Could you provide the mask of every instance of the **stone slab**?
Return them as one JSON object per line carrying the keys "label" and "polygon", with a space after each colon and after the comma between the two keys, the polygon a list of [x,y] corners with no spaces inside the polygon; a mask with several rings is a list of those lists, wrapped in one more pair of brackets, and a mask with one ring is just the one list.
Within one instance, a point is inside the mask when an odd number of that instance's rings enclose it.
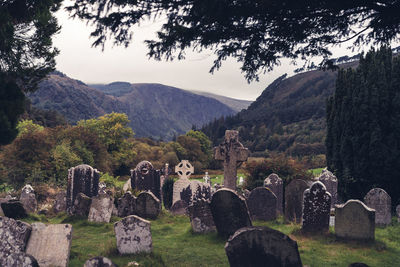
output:
{"label": "stone slab", "polygon": [[114,201],[113,197],[106,193],[99,193],[98,195],[92,198],[91,204],[88,217],[88,221],[103,223],[101,222],[109,223],[112,215],[113,207],[113,201]]}
{"label": "stone slab", "polygon": [[252,220],[261,220],[266,221],[275,220],[277,216],[277,198],[273,192],[269,188],[263,187],[258,187],[253,189],[250,194],[247,200],[247,203]]}
{"label": "stone slab", "polygon": [[392,217],[391,210],[391,198],[387,193],[386,191],[380,188],[373,188],[368,192],[364,198],[364,203],[369,207],[375,210],[375,221],[376,225],[382,226],[386,226],[390,224],[391,222]]}

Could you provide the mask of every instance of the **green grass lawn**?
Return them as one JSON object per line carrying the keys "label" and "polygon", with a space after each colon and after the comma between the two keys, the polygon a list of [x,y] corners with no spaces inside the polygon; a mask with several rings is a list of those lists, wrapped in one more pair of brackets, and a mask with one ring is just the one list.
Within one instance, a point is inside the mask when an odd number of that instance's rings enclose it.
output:
{"label": "green grass lawn", "polygon": [[[121,267],[126,266],[129,261],[136,261],[142,266],[229,266],[224,249],[225,241],[214,233],[202,235],[192,233],[189,218],[185,216],[173,216],[164,210],[157,220],[151,220],[151,228],[153,240],[153,254],[141,255],[118,256],[113,228],[113,223],[121,218],[112,217],[112,223],[89,223],[85,218],[68,217],[61,215],[49,219],[43,216],[30,217],[27,222],[41,221],[45,223],[71,223],[73,227],[73,235],[70,260],[70,266],[82,266],[87,259],[99,255],[108,257]],[[372,267],[400,266],[400,224],[394,219],[390,227],[376,229],[376,241],[368,243],[337,241],[331,228],[330,234],[313,236],[301,234],[299,225],[289,224],[284,224],[282,218],[276,221],[270,222],[253,222],[258,226],[268,226],[289,235],[293,239],[297,241],[303,264],[311,267],[340,266],[346,267],[353,262],[363,262]]]}

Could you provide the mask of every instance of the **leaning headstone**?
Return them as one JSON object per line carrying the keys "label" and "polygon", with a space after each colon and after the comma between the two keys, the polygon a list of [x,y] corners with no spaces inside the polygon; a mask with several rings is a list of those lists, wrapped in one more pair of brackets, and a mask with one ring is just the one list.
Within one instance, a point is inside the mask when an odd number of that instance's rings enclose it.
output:
{"label": "leaning headstone", "polygon": [[303,180],[295,179],[288,184],[285,189],[285,219],[290,222],[301,223],[302,216],[303,194],[308,187],[307,183]]}
{"label": "leaning headstone", "polygon": [[156,219],[158,216],[161,210],[161,203],[159,199],[151,192],[141,192],[138,196],[136,200],[136,214],[140,217],[147,219]]}
{"label": "leaning headstone", "polygon": [[12,199],[5,202],[1,203],[1,207],[5,216],[9,218],[17,219],[24,218],[28,216],[26,211],[21,202],[17,200],[13,199]]}
{"label": "leaning headstone", "polygon": [[150,222],[135,215],[131,215],[122,219],[114,224],[114,229],[116,236],[117,244],[117,248],[120,254],[135,254],[144,252],[145,253],[150,253],[152,250],[152,244],[151,227]]}
{"label": "leaning headstone", "polygon": [[141,161],[134,170],[131,170],[131,185],[132,189],[135,189],[139,191],[150,191],[159,199],[161,199],[160,175],[160,171],[155,169],[152,164],[148,161]]}
{"label": "leaning headstone", "polygon": [[53,211],[54,213],[65,212],[66,210],[66,193],[65,191],[61,191],[57,193],[55,198],[55,202],[53,206]]}
{"label": "leaning headstone", "polygon": [[329,192],[331,195],[332,200],[331,201],[331,207],[333,208],[338,203],[337,200],[337,196],[338,180],[336,176],[331,172],[325,169],[326,170],[323,170],[321,174],[317,179],[325,185],[327,192]]}
{"label": "leaning headstone", "polygon": [[237,167],[238,163],[246,161],[249,156],[249,150],[242,145],[239,141],[239,132],[234,130],[226,130],[225,135],[224,142],[217,147],[214,148],[214,159],[224,161],[223,165],[224,167],[224,187],[232,190],[236,190],[237,171]]}
{"label": "leaning headstone", "polygon": [[82,193],[79,193],[75,199],[74,204],[74,205],[70,210],[70,212],[71,214],[85,217],[88,217],[92,200],[91,198]]}
{"label": "leaning headstone", "polygon": [[249,196],[247,200],[248,209],[252,220],[261,220],[266,221],[275,220],[277,215],[277,211],[276,206],[277,198],[275,194],[268,188],[264,187],[257,187],[251,191]]}
{"label": "leaning headstone", "polygon": [[297,242],[293,240],[288,236],[276,230],[271,229],[267,227],[246,227],[238,230],[228,240],[225,245],[225,250],[231,267],[256,267],[260,266],[303,267],[298,249]]}
{"label": "leaning headstone", "polygon": [[194,233],[204,233],[215,232],[216,228],[213,219],[210,207],[210,202],[206,200],[202,199],[195,202],[194,202],[188,207],[188,211],[190,218],[192,228]]}
{"label": "leaning headstone", "polygon": [[268,187],[275,195],[277,198],[277,210],[278,214],[283,214],[283,183],[282,179],[277,175],[278,174],[272,173],[264,180],[264,187]]}
{"label": "leaning headstone", "polygon": [[36,212],[37,208],[37,201],[35,195],[34,190],[31,185],[27,184],[22,189],[20,197],[20,200],[25,209],[28,213],[32,213]]}
{"label": "leaning headstone", "polygon": [[113,197],[106,193],[99,193],[98,195],[92,198],[91,204],[88,217],[88,221],[95,222],[104,222],[109,223],[112,215],[113,207],[113,201],[114,201]]}
{"label": "leaning headstone", "polygon": [[27,223],[15,220],[10,218],[4,217],[0,217],[0,266],[6,266],[6,260],[9,255],[20,252],[24,252],[28,240],[31,233],[32,227]]}
{"label": "leaning headstone", "polygon": [[16,252],[18,253],[13,253],[8,256],[5,261],[4,266],[11,267],[39,267],[39,265],[36,259],[32,256],[23,252]]}
{"label": "leaning headstone", "polygon": [[329,231],[330,214],[331,200],[331,195],[327,191],[325,186],[322,182],[318,181],[313,183],[310,189],[306,189],[304,193],[303,211],[302,230],[305,232],[325,232]]}
{"label": "leaning headstone", "polygon": [[398,222],[400,222],[400,205],[399,205],[396,207],[396,211]]}
{"label": "leaning headstone", "polygon": [[335,216],[335,233],[337,237],[346,239],[365,240],[374,240],[375,228],[375,210],[368,207],[362,202],[358,200],[348,200],[345,204],[341,205],[336,205]]}
{"label": "leaning headstone", "polygon": [[67,267],[69,260],[72,236],[72,225],[68,224],[52,224],[46,225],[42,223],[32,223],[32,232],[27,247],[26,252],[34,257],[38,262],[41,267]]}
{"label": "leaning headstone", "polygon": [[115,264],[109,259],[105,257],[98,256],[90,259],[86,261],[83,267],[117,267],[117,265]]}
{"label": "leaning headstone", "polygon": [[[175,166],[175,173],[177,173],[179,177],[179,179],[178,180],[174,182],[173,189],[173,203],[181,199],[182,192],[185,190],[184,195],[188,195],[188,197],[192,195],[192,192],[188,193],[188,190],[192,190],[190,188],[188,189],[186,188],[190,187],[190,182],[189,178],[192,173],[194,173],[194,169],[190,162],[186,160],[182,160],[179,164]],[[188,199],[184,201],[188,202]]]}
{"label": "leaning headstone", "polygon": [[169,211],[174,215],[186,215],[188,214],[187,207],[188,209],[188,205],[186,201],[182,200],[178,200],[172,205]]}
{"label": "leaning headstone", "polygon": [[250,226],[252,225],[246,203],[245,199],[239,196],[232,190],[223,188],[219,190],[213,195],[210,206],[214,222],[218,232],[218,234],[224,237],[228,237],[234,233],[240,228]]}
{"label": "leaning headstone", "polygon": [[100,175],[98,171],[90,166],[85,164],[83,164],[69,169],[68,172],[67,199],[66,197],[67,203],[67,210],[69,213],[75,203],[75,199],[80,192],[91,198],[92,197],[98,194],[99,185],[99,181]]}
{"label": "leaning headstone", "polygon": [[373,209],[375,209],[375,221],[376,225],[383,226],[389,225],[391,222],[391,198],[387,193],[386,191],[380,188],[373,188],[368,192],[364,198],[364,203],[369,207]]}
{"label": "leaning headstone", "polygon": [[117,207],[118,211],[118,216],[121,217],[125,217],[127,216],[136,214],[136,199],[132,194],[132,193],[128,191],[122,197],[118,199],[118,203]]}

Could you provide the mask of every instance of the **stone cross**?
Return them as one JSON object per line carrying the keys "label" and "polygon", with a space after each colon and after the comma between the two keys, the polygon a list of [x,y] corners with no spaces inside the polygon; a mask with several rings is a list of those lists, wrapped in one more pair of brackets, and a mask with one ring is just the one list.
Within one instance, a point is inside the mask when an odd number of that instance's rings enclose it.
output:
{"label": "stone cross", "polygon": [[249,150],[242,145],[239,141],[239,132],[234,130],[227,130],[225,133],[225,137],[224,142],[217,147],[214,148],[214,159],[224,161],[224,187],[232,190],[236,190],[237,170],[237,165],[238,163],[246,161],[249,156]]}
{"label": "stone cross", "polygon": [[182,160],[179,164],[175,166],[175,171],[178,175],[180,179],[188,179],[191,174],[194,173],[194,168],[190,163],[188,160]]}

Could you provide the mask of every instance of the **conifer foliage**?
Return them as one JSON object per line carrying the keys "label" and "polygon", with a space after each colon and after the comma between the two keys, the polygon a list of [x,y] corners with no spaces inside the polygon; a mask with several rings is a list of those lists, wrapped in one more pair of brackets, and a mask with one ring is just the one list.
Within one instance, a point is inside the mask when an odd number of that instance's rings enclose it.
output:
{"label": "conifer foliage", "polygon": [[361,57],[359,66],[355,69],[339,70],[338,77],[334,94],[327,102],[327,136],[326,140],[328,168],[334,171],[339,179],[339,190],[344,198],[362,198],[371,188],[378,187],[385,189],[391,195],[393,203],[399,203],[400,197],[400,103],[400,57],[393,57],[390,47],[383,47],[377,51],[373,50]]}

